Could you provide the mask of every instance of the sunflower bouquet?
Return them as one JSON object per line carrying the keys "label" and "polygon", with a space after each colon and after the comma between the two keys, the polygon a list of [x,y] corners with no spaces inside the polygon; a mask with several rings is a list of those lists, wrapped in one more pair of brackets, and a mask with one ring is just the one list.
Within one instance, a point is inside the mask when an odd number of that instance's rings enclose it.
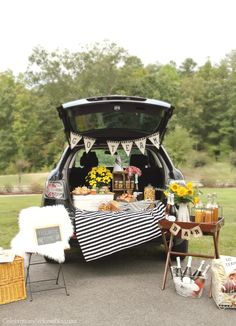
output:
{"label": "sunflower bouquet", "polygon": [[96,167],[93,167],[86,177],[86,180],[91,187],[94,188],[102,188],[103,186],[107,186],[111,181],[113,176],[109,169],[108,169],[104,166],[100,166]]}
{"label": "sunflower bouquet", "polygon": [[181,185],[176,182],[174,182],[169,185],[167,189],[164,193],[167,198],[169,193],[170,193],[174,194],[175,204],[186,203],[193,203],[195,206],[199,201],[199,194],[198,189],[194,187],[192,182],[189,182],[185,184]]}

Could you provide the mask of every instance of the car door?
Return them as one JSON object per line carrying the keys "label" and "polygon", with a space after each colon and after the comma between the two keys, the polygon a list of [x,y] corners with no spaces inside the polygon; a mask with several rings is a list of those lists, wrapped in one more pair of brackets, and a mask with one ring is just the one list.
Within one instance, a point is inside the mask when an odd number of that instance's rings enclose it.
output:
{"label": "car door", "polygon": [[89,98],[66,103],[61,105],[58,109],[59,116],[63,123],[66,136],[69,143],[71,131],[82,136],[93,137],[98,141],[103,142],[108,139],[111,140],[126,140],[145,137],[152,134],[159,133],[160,141],[163,138],[167,124],[173,112],[173,106],[166,102],[138,97],[111,96],[105,97]]}

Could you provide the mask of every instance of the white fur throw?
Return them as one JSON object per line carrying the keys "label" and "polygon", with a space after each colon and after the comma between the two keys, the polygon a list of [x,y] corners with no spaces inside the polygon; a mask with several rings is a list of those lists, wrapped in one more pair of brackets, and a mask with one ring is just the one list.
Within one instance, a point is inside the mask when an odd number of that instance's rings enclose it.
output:
{"label": "white fur throw", "polygon": [[[70,249],[69,242],[68,242],[73,233],[73,227],[69,215],[67,211],[63,205],[53,205],[55,206],[35,207],[31,207],[24,209],[20,211],[18,223],[19,223],[19,233],[13,238],[11,242],[11,246],[15,253],[16,254],[24,257],[27,263],[28,253],[36,253],[41,255],[46,256],[60,263],[64,262],[65,258],[64,249]],[[59,225],[61,233],[61,240],[50,244],[38,245],[36,239],[35,229],[49,226],[52,225]]]}

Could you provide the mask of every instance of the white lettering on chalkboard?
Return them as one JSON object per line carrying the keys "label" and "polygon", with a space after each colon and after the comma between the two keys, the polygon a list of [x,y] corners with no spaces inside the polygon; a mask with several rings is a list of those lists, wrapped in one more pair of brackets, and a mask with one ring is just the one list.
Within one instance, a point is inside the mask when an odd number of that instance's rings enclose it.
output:
{"label": "white lettering on chalkboard", "polygon": [[51,226],[40,228],[35,229],[37,241],[38,246],[39,245],[44,245],[54,243],[62,240],[61,237],[60,227],[58,225],[56,226]]}

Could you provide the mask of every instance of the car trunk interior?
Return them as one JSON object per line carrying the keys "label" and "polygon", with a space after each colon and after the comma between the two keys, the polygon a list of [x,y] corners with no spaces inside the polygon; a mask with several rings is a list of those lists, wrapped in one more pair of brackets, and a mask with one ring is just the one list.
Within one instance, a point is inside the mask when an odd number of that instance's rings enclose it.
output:
{"label": "car trunk interior", "polygon": [[[135,150],[131,152],[129,157],[125,157],[122,162],[122,167],[133,166],[137,167],[141,170],[142,174],[138,179],[138,191],[143,192],[146,186],[150,185],[157,189],[156,192],[156,198],[160,200],[161,194],[158,189],[164,189],[166,182],[166,174],[164,166],[164,163],[156,150],[146,150],[145,155],[144,155],[139,151]],[[85,179],[89,171],[95,166],[104,165],[112,172],[114,167],[115,155],[113,158],[108,152],[103,149],[99,149],[93,148],[87,155],[84,150],[78,151],[69,158],[70,162],[70,167],[68,170],[68,176],[69,188],[72,192],[76,187],[89,186]],[[100,152],[106,153],[109,159],[104,160],[104,157],[100,155],[99,156]],[[109,187],[112,192],[112,182]]]}

